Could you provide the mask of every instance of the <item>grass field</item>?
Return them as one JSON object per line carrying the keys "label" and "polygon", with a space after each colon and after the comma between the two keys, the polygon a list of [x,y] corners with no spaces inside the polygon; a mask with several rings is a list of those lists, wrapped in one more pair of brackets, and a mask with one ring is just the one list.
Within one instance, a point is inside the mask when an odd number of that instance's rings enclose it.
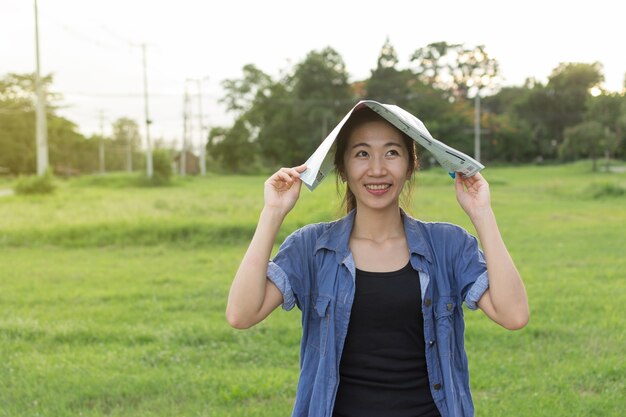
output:
{"label": "grass field", "polygon": [[[252,330],[239,331],[230,328],[223,318],[229,284],[253,232],[261,206],[263,177],[210,176],[206,178],[177,179],[173,186],[157,188],[132,187],[124,174],[103,177],[87,177],[61,182],[55,194],[48,196],[9,196],[0,198],[0,417],[63,416],[290,416],[298,374],[300,322],[299,311],[278,311]],[[590,173],[590,163],[563,166],[488,168],[483,173],[491,183],[492,201],[505,239],[527,286],[531,308],[531,323],[521,331],[509,332],[490,322],[482,313],[467,313],[466,344],[477,416],[623,416],[626,387],[626,316],[623,309],[626,304],[626,173]],[[439,169],[419,173],[411,213],[420,219],[450,221],[474,231],[456,203],[451,180]],[[300,201],[281,229],[281,239],[300,225],[336,218],[338,202],[334,185],[329,181],[313,194],[303,189]]]}

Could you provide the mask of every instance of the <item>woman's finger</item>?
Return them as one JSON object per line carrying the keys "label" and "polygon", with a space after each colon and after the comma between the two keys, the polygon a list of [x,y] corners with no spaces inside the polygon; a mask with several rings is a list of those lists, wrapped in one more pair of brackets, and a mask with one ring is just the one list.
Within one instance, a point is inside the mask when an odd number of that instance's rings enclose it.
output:
{"label": "woman's finger", "polygon": [[298,178],[300,177],[300,173],[298,169],[299,167],[296,167],[292,168],[281,168],[281,171],[287,173],[293,177]]}
{"label": "woman's finger", "polygon": [[288,173],[279,171],[277,174],[282,181],[290,184],[291,183],[293,182],[292,178]]}
{"label": "woman's finger", "polygon": [[300,173],[306,171],[306,164],[301,165],[296,167],[290,168],[286,167],[282,167],[269,178],[268,182],[272,184],[276,188],[281,189],[286,185],[289,189],[295,183],[297,184],[300,178]]}
{"label": "woman's finger", "polygon": [[465,190],[465,179],[463,178],[461,173],[457,173],[456,177],[455,178],[455,183],[456,191],[459,192],[464,192]]}

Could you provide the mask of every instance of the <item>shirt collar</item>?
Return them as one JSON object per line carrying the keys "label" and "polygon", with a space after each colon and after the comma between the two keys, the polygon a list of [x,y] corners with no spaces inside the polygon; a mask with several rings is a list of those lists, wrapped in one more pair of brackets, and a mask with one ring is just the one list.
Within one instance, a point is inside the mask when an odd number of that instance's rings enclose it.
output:
{"label": "shirt collar", "polygon": [[324,249],[334,251],[339,264],[343,263],[350,253],[349,246],[349,239],[354,221],[356,210],[352,210],[344,217],[330,224],[330,226],[326,230],[317,240],[315,248],[315,252]]}
{"label": "shirt collar", "polygon": [[[325,249],[335,252],[339,264],[343,263],[350,254],[349,241],[354,222],[356,210],[354,209],[342,218],[332,223],[322,235],[317,240],[315,248],[315,252]],[[429,245],[424,237],[422,222],[409,216],[404,210],[400,209],[402,217],[410,253],[421,255],[427,260],[432,263],[432,254]]]}

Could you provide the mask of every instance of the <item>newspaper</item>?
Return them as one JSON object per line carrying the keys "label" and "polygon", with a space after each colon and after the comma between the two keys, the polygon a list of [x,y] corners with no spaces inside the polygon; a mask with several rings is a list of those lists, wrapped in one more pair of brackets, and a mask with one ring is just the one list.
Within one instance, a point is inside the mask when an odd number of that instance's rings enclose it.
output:
{"label": "newspaper", "polygon": [[371,100],[362,100],[357,103],[331,132],[304,164],[308,167],[301,175],[301,179],[312,192],[330,173],[334,167],[334,154],[331,150],[340,131],[355,110],[367,106],[405,133],[423,147],[428,150],[443,168],[454,178],[456,172],[460,172],[465,177],[470,177],[482,170],[484,166],[469,156],[433,138],[424,125],[419,119],[403,109],[395,105],[384,104]]}

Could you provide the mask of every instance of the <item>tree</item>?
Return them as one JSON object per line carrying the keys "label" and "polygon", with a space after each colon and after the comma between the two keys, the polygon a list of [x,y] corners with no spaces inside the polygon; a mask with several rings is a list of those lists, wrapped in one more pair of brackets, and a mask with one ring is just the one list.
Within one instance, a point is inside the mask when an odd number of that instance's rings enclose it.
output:
{"label": "tree", "polygon": [[[0,80],[0,167],[7,169],[10,173],[17,174],[35,172],[35,116],[34,75],[28,74],[8,74]],[[51,76],[46,76],[41,79],[46,87],[44,91],[50,91]],[[54,109],[49,108],[49,112]]]}
{"label": "tree", "polygon": [[258,125],[256,140],[258,144],[260,153],[267,164],[273,170],[285,165],[290,165],[290,161],[296,160],[296,150],[292,143],[292,132],[297,122],[297,112],[294,99],[284,83],[279,82],[272,85],[269,95],[260,100],[255,107],[251,119],[256,120]]}
{"label": "tree", "polygon": [[[256,142],[255,148],[274,163],[282,159],[288,146],[284,146],[285,130],[285,124],[276,124],[276,120],[285,122],[289,119],[284,117],[285,110],[291,109],[291,98],[285,95],[285,86],[283,82],[276,82],[270,77],[252,64],[246,64],[242,70],[244,76],[240,79],[226,79],[222,84],[227,93],[221,102],[226,104],[228,111],[235,113],[237,117],[234,126],[229,129],[221,127],[213,128],[209,135],[209,152],[212,156],[223,168],[233,171],[239,171],[239,164],[235,159],[244,156],[234,148],[235,153],[230,156],[224,154],[225,150],[237,143],[249,143]],[[244,138],[244,134],[251,137]]]}
{"label": "tree", "polygon": [[138,159],[138,155],[136,153],[140,146],[141,139],[137,122],[128,118],[123,117],[118,119],[114,122],[112,127],[113,133],[112,137],[119,149],[124,148],[126,151],[126,170],[129,172],[133,172],[134,160]]}
{"label": "tree", "polygon": [[222,82],[222,86],[226,92],[225,96],[219,101],[226,105],[227,111],[234,112],[238,114],[244,113],[253,107],[258,98],[268,94],[268,90],[273,83],[272,78],[252,64],[248,64],[243,67],[243,77],[240,79],[227,79]]}
{"label": "tree", "polygon": [[551,97],[544,85],[540,83],[533,83],[531,87],[527,88],[519,99],[511,104],[511,111],[515,119],[520,121],[531,129],[528,132],[528,140],[534,149],[533,152],[537,161],[541,161],[546,158],[555,156],[556,141],[548,134],[548,114],[551,110]]}
{"label": "tree", "polygon": [[532,142],[528,140],[531,129],[522,121],[515,119],[515,116],[510,113],[504,113],[500,114],[489,112],[483,112],[482,116],[481,125],[488,129],[488,134],[485,142],[485,159],[519,163],[531,160],[534,156],[534,147]]}
{"label": "tree", "polygon": [[591,88],[599,85],[603,79],[600,63],[587,64],[583,63],[563,63],[554,69],[547,84],[534,83],[531,88],[527,89],[526,94],[513,105],[516,116],[532,127],[532,139],[535,145],[536,151],[540,158],[552,158],[556,156],[559,147],[563,141],[565,129],[577,125],[583,121],[586,110]]}
{"label": "tree", "polygon": [[[0,166],[14,174],[34,173],[35,169],[36,148],[35,139],[35,74],[8,74],[0,79]],[[56,103],[61,99],[60,95],[52,92],[50,87],[53,81],[52,75],[42,77],[46,92],[47,107],[48,142],[51,165],[57,173],[78,173],[79,171],[90,170],[92,161],[98,162],[94,153],[94,159],[79,155],[81,150],[86,152],[90,145],[78,131],[76,125],[70,121],[55,114],[57,109]]]}
{"label": "tree", "polygon": [[[463,44],[450,44],[446,42],[435,42],[416,50],[411,57],[412,71],[419,82],[418,86],[422,92],[428,92],[429,103],[437,103],[438,112],[432,115],[433,123],[428,124],[431,133],[451,146],[469,154],[473,154],[473,141],[472,130],[474,115],[473,105],[467,99],[484,91],[490,91],[495,88],[498,78],[498,62],[489,56],[483,44],[473,47],[467,47]],[[433,96],[432,92],[423,87],[427,86],[441,92],[440,97],[447,102],[432,100]],[[429,111],[422,106],[422,110]]]}
{"label": "tree", "polygon": [[624,137],[626,130],[626,94],[622,98],[620,106],[620,115],[618,120],[618,124],[621,132],[619,136],[621,153],[622,157],[626,159],[626,140]]}
{"label": "tree", "polygon": [[240,118],[234,123],[233,127],[227,130],[219,128],[210,130],[209,141],[210,152],[213,158],[219,163],[221,167],[230,172],[238,173],[247,172],[246,167],[250,167],[256,159],[257,151],[257,144],[251,141],[252,136],[249,125],[245,119]]}
{"label": "tree", "polygon": [[416,50],[411,57],[410,61],[414,64],[414,72],[422,82],[432,85],[449,93],[451,98],[458,99],[471,97],[484,89],[493,89],[497,80],[499,69],[497,61],[489,56],[483,44],[470,48],[462,44],[449,44],[445,42],[436,42]]}
{"label": "tree", "polygon": [[371,71],[371,75],[365,85],[366,94],[367,98],[379,101],[385,103],[395,104],[404,108],[411,102],[411,84],[416,81],[414,75],[408,70],[397,70],[398,58],[395,50],[388,38],[381,49],[376,68]]}
{"label": "tree", "polygon": [[294,73],[286,79],[287,89],[293,100],[294,108],[286,111],[291,115],[288,126],[290,144],[288,148],[291,152],[285,162],[290,166],[302,164],[317,147],[332,128],[345,115],[346,109],[354,103],[354,99],[348,80],[348,74],[343,59],[339,53],[332,48],[328,47],[318,51],[312,51],[308,53],[304,60],[295,66]]}
{"label": "tree", "polygon": [[58,117],[49,117],[47,125],[48,131],[49,156],[56,174],[64,176],[69,176],[93,172],[97,169],[98,159],[97,142],[86,140],[84,136],[78,132],[78,128],[76,124],[66,119]]}
{"label": "tree", "polygon": [[604,149],[607,161],[611,158],[612,154],[619,148],[624,139],[624,132],[626,132],[626,96],[615,93],[611,94],[602,94],[596,97],[589,98],[587,111],[584,118],[588,121],[596,121],[600,123],[607,132],[607,138],[613,138],[607,141]]}
{"label": "tree", "polygon": [[625,141],[626,123],[626,96],[618,93],[604,93],[596,97],[591,97],[588,102],[588,107],[585,116],[585,120],[592,120],[597,121],[605,128],[604,154],[608,165],[609,160],[614,156],[619,157],[625,155],[623,145]]}
{"label": "tree", "polygon": [[524,98],[525,95],[531,84],[527,81],[526,85],[519,87],[516,86],[512,87],[505,87],[501,89],[495,94],[484,97],[481,101],[481,106],[483,110],[498,114],[512,113],[514,109],[515,104]]}
{"label": "tree", "polygon": [[516,110],[519,103],[524,100],[529,89],[534,88],[536,82],[529,78],[522,87],[507,87],[503,88],[493,95],[483,98],[481,102],[482,118],[481,125],[489,130],[485,143],[485,157],[494,160],[517,162],[526,162],[531,160],[537,155],[536,150],[537,146],[532,127],[528,122],[517,114]]}
{"label": "tree", "polygon": [[596,161],[603,147],[607,146],[606,142],[610,142],[612,138],[599,122],[595,121],[586,121],[575,126],[566,128],[564,134],[564,141],[559,148],[559,153],[563,159],[575,159],[582,156],[587,156],[591,158],[593,162],[593,171],[597,171],[597,166]]}
{"label": "tree", "polygon": [[563,132],[566,127],[573,126],[581,122],[584,117],[588,100],[591,96],[590,91],[593,87],[597,87],[604,79],[601,63],[596,62],[591,64],[583,63],[562,63],[553,70],[546,87],[549,95],[552,109],[550,113],[549,130],[554,138],[559,142],[563,136]]}
{"label": "tree", "polygon": [[[345,110],[344,104],[353,101],[344,62],[340,55],[330,47],[319,51],[311,51],[302,62],[296,65],[292,74],[286,74],[280,79],[276,81],[252,65],[244,66],[242,79],[226,80],[223,85],[227,92],[223,101],[231,111],[237,113],[237,118],[232,128],[218,136],[214,136],[210,151],[217,157],[224,168],[235,171],[243,168],[234,159],[245,157],[232,147],[237,144],[259,152],[270,165],[294,166],[303,163],[327,134],[329,129],[337,123],[344,114]],[[224,153],[227,148],[234,152],[230,157]]]}

